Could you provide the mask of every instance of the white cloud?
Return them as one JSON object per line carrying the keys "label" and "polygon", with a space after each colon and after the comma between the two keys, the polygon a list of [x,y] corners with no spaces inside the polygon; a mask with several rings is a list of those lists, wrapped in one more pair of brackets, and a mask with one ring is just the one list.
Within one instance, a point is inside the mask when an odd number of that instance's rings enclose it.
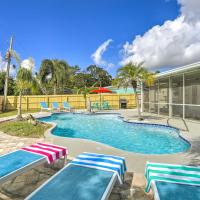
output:
{"label": "white cloud", "polygon": [[31,58],[30,58],[23,60],[21,63],[21,67],[32,70],[33,69],[35,65],[35,61]]}
{"label": "white cloud", "polygon": [[140,62],[144,61],[145,67],[150,68],[157,68],[169,66],[173,67],[174,66],[182,65],[198,61],[200,60],[200,0],[177,0],[181,7],[180,9],[181,11],[180,15],[175,20],[171,21],[167,21],[161,26],[157,25],[153,27],[149,30],[142,36],[138,35],[131,43],[126,42],[123,47],[123,58],[120,64],[125,64],[129,62]]}
{"label": "white cloud", "polygon": [[115,65],[113,64],[108,62],[103,59],[103,55],[112,41],[113,41],[112,39],[108,39],[108,40],[101,44],[97,49],[91,56],[92,59],[96,65],[99,65],[107,68],[108,69],[112,68]]}
{"label": "white cloud", "polygon": [[184,17],[185,15],[185,20],[189,23],[194,22],[198,22],[200,19],[200,1],[198,0],[177,0],[178,2],[181,6],[181,13]]}

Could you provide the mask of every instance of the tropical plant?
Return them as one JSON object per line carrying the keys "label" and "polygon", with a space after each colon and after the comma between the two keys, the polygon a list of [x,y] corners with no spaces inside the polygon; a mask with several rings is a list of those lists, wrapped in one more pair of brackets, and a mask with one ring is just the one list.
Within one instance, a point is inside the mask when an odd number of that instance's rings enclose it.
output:
{"label": "tropical plant", "polygon": [[20,65],[17,72],[16,79],[16,87],[19,94],[18,99],[18,108],[17,119],[20,120],[22,119],[22,97],[25,91],[30,89],[33,85],[33,80],[34,78],[32,74],[32,67],[34,64],[34,62],[32,58],[30,58],[25,61],[27,61],[31,64],[29,66],[29,64],[25,66],[24,67],[23,62],[20,62]]}
{"label": "tropical plant", "polygon": [[142,119],[141,116],[139,101],[138,94],[138,86],[142,84],[143,83],[145,83],[150,86],[151,85],[153,85],[154,81],[154,73],[152,73],[147,70],[143,67],[143,63],[128,63],[128,64],[118,69],[116,79],[114,79],[113,84],[119,87],[122,87],[127,88],[131,86],[133,88],[136,99],[136,101],[138,112],[139,119]]}
{"label": "tropical plant", "polygon": [[92,87],[85,87],[87,86],[78,89],[77,92],[77,94],[82,94],[85,100],[85,105],[86,109],[90,112],[91,110],[90,105],[88,107],[88,104],[90,104],[90,100],[88,99],[87,98],[88,94],[90,94],[91,90],[97,89],[95,87],[96,83],[94,83]]}
{"label": "tropical plant", "polygon": [[70,72],[70,68],[68,64],[65,61],[56,59],[50,60],[51,59],[46,59],[42,61],[42,62],[38,76],[41,82],[46,89],[50,91],[53,86],[53,94],[57,94],[57,90],[61,88],[64,88],[64,86],[67,81],[68,78],[69,80]]}

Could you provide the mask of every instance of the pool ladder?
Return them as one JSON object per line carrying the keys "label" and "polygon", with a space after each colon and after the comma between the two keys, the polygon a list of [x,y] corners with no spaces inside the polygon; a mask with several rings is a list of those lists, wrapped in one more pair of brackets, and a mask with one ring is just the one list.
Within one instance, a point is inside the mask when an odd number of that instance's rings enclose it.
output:
{"label": "pool ladder", "polygon": [[[178,119],[182,120],[185,127],[185,129],[179,128],[174,126],[174,127],[179,129],[183,131],[187,131],[188,133],[189,129],[186,123],[186,121],[182,118],[177,118],[175,119]],[[169,119],[174,119],[174,118],[168,118],[167,121],[167,125],[170,126],[169,121],[171,120]]]}

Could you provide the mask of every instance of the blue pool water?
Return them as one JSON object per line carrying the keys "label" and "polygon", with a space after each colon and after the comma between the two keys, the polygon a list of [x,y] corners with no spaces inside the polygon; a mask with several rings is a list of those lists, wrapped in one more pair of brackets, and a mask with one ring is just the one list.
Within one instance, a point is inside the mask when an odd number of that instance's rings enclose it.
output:
{"label": "blue pool water", "polygon": [[127,151],[132,152],[147,154],[167,154],[181,152],[186,151],[191,145],[179,136],[178,130],[170,127],[155,125],[151,125],[131,123],[123,122],[121,118],[116,115],[112,114],[91,115],[77,114],[65,113],[67,114],[53,114],[52,116],[40,119],[41,121],[48,122],[55,122],[58,126],[51,132],[55,135],[65,137],[76,138],[80,138],[87,139],[106,144],[113,147]]}

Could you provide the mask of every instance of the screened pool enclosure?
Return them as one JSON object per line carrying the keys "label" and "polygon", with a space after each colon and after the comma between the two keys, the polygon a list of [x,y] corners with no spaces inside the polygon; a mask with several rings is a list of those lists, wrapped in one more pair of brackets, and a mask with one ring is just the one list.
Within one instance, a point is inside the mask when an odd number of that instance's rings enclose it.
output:
{"label": "screened pool enclosure", "polygon": [[154,86],[148,87],[144,85],[142,91],[142,95],[141,99],[142,101],[141,105],[144,112],[148,112],[155,113],[159,115],[166,115],[170,117],[180,117],[184,119],[191,119],[200,120],[200,62],[185,66],[161,73],[156,76],[156,80]]}

